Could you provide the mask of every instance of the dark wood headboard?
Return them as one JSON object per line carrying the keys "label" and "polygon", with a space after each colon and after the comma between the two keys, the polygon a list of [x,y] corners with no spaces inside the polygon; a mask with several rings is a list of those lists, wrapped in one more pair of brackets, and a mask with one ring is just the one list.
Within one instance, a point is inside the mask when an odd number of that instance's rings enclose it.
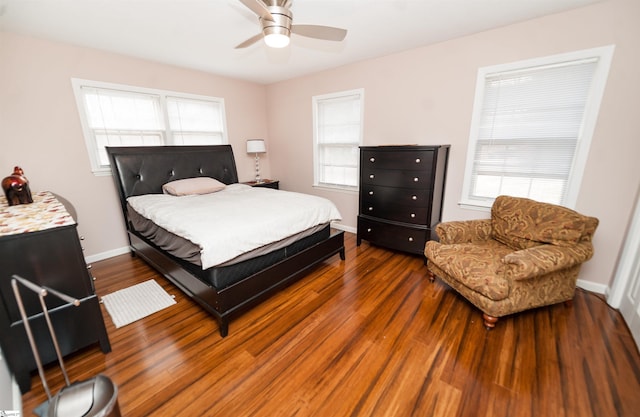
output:
{"label": "dark wood headboard", "polygon": [[231,145],[212,145],[210,146],[153,146],[131,147],[105,147],[109,156],[113,176],[126,219],[126,199],[131,196],[146,194],[155,194],[162,193],[162,185],[170,181],[201,176],[214,178],[226,184],[237,183],[238,179],[234,156]]}

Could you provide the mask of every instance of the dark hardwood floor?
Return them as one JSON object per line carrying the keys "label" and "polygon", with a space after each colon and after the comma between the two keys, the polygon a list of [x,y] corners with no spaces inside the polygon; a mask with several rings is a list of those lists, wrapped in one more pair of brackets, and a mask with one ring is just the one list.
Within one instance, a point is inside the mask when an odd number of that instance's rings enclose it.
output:
{"label": "dark hardwood floor", "polygon": [[[150,279],[155,279],[175,298],[178,304],[117,330],[103,309],[113,351],[105,356],[97,346],[68,357],[66,363],[71,380],[82,379],[104,372],[119,386],[119,405],[123,416],[208,416],[231,417],[256,416],[553,416],[600,417],[640,415],[640,355],[620,314],[607,306],[602,297],[579,289],[571,307],[560,304],[501,319],[493,331],[485,331],[479,311],[438,280],[432,284],[426,279],[424,260],[363,244],[356,248],[354,235],[346,233],[347,259],[341,262],[337,255],[318,267],[305,278],[231,321],[229,337],[221,338],[215,320],[139,259],[124,255],[93,264],[98,296]],[[33,389],[23,396],[25,417],[45,398],[38,375],[33,375]],[[61,373],[52,365],[46,370],[51,384],[56,390],[63,385]]]}

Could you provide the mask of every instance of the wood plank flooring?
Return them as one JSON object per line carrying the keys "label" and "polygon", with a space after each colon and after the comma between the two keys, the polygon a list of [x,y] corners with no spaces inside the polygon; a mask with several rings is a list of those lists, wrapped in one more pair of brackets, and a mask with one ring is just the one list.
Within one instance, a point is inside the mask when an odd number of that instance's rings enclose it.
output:
{"label": "wood plank flooring", "polygon": [[[113,351],[105,356],[96,345],[68,357],[66,363],[71,380],[88,378],[98,373],[106,374],[119,386],[119,404],[122,416],[216,416],[223,417],[270,416],[416,416],[603,417],[640,415],[640,355],[620,314],[607,306],[602,297],[579,289],[571,308],[562,304],[501,319],[493,331],[484,330],[480,313],[441,281],[429,283],[422,259],[371,246],[366,242],[356,248],[354,235],[346,232],[347,260],[332,257],[297,283],[231,321],[229,337],[221,338],[215,320],[139,259],[124,255],[93,264],[98,296],[153,278],[175,297],[178,304],[117,330],[102,307]],[[32,390],[23,396],[25,417],[46,398],[36,373]],[[48,367],[47,374],[55,391],[63,385],[62,376],[56,367]]]}

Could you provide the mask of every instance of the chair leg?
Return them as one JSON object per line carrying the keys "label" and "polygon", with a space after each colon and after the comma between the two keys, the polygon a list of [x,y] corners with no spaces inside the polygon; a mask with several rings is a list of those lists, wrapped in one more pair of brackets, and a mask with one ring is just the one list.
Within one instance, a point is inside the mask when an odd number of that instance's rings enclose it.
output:
{"label": "chair leg", "polygon": [[482,318],[483,316],[484,325],[487,330],[490,330],[495,327],[495,325],[499,318],[491,316],[485,313],[483,313]]}
{"label": "chair leg", "polygon": [[427,270],[427,277],[432,284],[435,280],[435,276],[433,272],[428,269]]}

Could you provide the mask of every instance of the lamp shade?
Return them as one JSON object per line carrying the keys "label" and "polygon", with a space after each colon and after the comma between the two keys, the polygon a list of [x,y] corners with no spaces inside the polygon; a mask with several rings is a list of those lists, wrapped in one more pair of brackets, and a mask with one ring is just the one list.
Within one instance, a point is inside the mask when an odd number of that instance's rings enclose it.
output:
{"label": "lamp shade", "polygon": [[248,140],[247,141],[247,153],[264,153],[266,152],[265,143],[263,139],[250,139]]}

